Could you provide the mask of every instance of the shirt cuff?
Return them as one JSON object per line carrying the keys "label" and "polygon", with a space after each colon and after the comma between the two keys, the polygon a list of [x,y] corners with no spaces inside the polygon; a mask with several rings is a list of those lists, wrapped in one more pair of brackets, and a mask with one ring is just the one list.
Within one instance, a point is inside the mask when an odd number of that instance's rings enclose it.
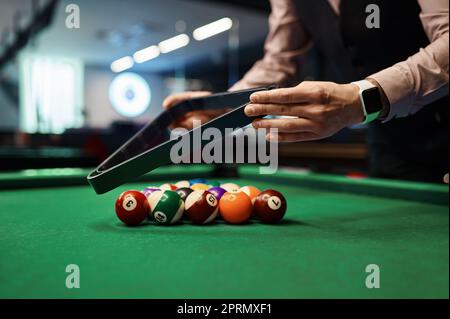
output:
{"label": "shirt cuff", "polygon": [[390,109],[388,115],[384,118],[383,123],[395,118],[408,116],[411,112],[414,101],[413,85],[411,82],[407,72],[399,65],[395,65],[367,77],[367,78],[375,80],[383,90],[390,103]]}

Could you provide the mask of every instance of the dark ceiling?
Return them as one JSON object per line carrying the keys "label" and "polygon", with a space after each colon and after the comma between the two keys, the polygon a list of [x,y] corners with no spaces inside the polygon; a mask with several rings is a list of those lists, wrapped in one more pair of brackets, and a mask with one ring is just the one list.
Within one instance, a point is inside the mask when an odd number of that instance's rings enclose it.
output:
{"label": "dark ceiling", "polygon": [[255,9],[266,12],[270,12],[270,4],[269,0],[193,0],[196,1],[202,1],[215,2],[227,4],[236,6],[243,7],[250,9]]}

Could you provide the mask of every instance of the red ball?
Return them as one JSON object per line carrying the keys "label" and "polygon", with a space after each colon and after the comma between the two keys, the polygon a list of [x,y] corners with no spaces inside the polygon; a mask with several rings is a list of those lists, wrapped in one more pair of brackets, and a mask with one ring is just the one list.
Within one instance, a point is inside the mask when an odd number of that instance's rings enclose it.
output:
{"label": "red ball", "polygon": [[215,196],[211,193],[205,190],[195,190],[188,195],[185,201],[185,213],[190,220],[195,224],[204,224],[211,223],[216,217],[218,213],[218,202]]}
{"label": "red ball", "polygon": [[116,201],[115,205],[115,209],[117,217],[125,224],[130,226],[134,226],[138,225],[147,218],[150,211],[150,207],[146,197],[143,193],[133,190],[129,190],[131,191],[126,191],[121,194]]}
{"label": "red ball", "polygon": [[162,184],[159,188],[162,190],[171,190],[173,191],[177,189],[178,187],[176,185],[168,183],[164,184]]}
{"label": "red ball", "polygon": [[287,207],[286,199],[284,197],[280,192],[273,190],[265,190],[258,195],[254,203],[254,211],[256,216],[264,223],[271,223],[269,224],[277,223],[284,217]]}

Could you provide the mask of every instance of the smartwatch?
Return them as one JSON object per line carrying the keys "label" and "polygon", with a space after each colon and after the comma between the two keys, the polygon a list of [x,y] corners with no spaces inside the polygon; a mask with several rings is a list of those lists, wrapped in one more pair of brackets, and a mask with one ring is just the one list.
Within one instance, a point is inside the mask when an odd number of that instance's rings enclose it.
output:
{"label": "smartwatch", "polygon": [[378,87],[367,80],[363,80],[350,83],[359,86],[359,95],[363,110],[364,114],[364,121],[360,124],[366,124],[378,119],[383,109],[383,105],[381,95]]}

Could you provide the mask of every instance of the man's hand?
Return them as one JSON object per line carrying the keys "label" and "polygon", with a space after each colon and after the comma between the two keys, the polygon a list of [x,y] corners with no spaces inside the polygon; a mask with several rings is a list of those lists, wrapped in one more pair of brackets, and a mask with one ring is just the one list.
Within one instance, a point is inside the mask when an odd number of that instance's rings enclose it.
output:
{"label": "man's hand", "polygon": [[[246,116],[263,116],[267,115],[284,116],[292,116],[296,118],[262,119],[258,119],[253,122],[254,128],[278,128],[278,141],[284,142],[307,141],[322,139],[333,135],[348,125],[361,123],[364,119],[364,115],[359,96],[359,88],[351,83],[342,85],[331,82],[323,82],[305,81],[294,87],[253,93],[250,98],[251,102],[245,109]],[[269,133],[266,138],[270,140],[276,138]]]}
{"label": "man's hand", "polygon": [[[225,111],[219,110],[209,110],[207,111],[197,111],[189,112],[180,118],[174,123],[172,124],[172,128],[181,127],[188,129],[193,129],[193,121],[196,120],[206,123],[224,112]],[[166,98],[163,103],[163,108],[168,109],[181,102],[188,99],[206,96],[211,95],[211,92],[203,91],[190,91],[171,95]]]}

